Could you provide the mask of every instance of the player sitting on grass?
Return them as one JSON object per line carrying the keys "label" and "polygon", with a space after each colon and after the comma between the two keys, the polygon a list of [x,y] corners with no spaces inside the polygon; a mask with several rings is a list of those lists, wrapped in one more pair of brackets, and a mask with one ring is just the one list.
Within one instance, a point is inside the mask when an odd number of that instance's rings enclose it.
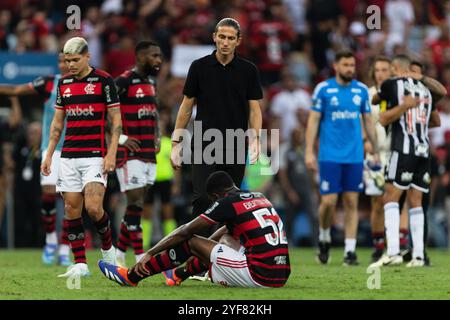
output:
{"label": "player sitting on grass", "polygon": [[[188,262],[186,269],[187,275],[193,275],[208,269],[212,282],[226,286],[249,287],[282,287],[286,282],[290,273],[288,246],[282,221],[268,200],[261,193],[242,191],[236,187],[231,177],[225,171],[219,171],[210,175],[206,183],[207,194],[214,203],[206,212],[188,223],[179,227],[150,249],[140,261],[130,269],[119,267],[100,260],[98,264],[104,275],[111,280],[125,286],[135,286],[142,280],[150,276],[179,266],[193,256]],[[221,236],[219,242],[195,235],[210,226],[210,224],[224,223],[223,227],[216,232],[215,237]]]}

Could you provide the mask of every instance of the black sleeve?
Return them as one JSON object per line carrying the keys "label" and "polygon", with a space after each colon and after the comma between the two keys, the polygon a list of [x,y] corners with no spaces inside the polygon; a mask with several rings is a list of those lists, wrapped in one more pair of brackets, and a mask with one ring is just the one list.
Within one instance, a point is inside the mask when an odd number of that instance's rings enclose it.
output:
{"label": "black sleeve", "polygon": [[235,215],[236,215],[235,212],[234,208],[229,200],[225,198],[226,199],[221,199],[217,201],[213,204],[211,206],[203,215],[207,218],[212,220],[218,223],[225,222],[234,219]]}
{"label": "black sleeve", "polygon": [[118,107],[120,103],[119,98],[117,92],[116,86],[112,77],[105,77],[104,80],[104,96],[107,107]]}
{"label": "black sleeve", "polygon": [[114,80],[116,89],[119,97],[119,100],[122,95],[127,93],[128,83],[127,79],[121,76],[119,76]]}
{"label": "black sleeve", "polygon": [[388,79],[382,83],[379,93],[379,97],[383,100],[387,101],[387,109],[389,109],[398,105],[398,100],[396,92],[396,81],[394,81],[390,79]]}
{"label": "black sleeve", "polygon": [[48,76],[42,76],[33,80],[30,84],[31,86],[38,94],[47,98],[49,97],[51,92],[46,91],[47,83],[54,80],[54,77]]}
{"label": "black sleeve", "polygon": [[259,73],[257,68],[255,65],[251,64],[249,83],[247,94],[247,100],[259,100],[263,98],[263,94],[261,84]]}
{"label": "black sleeve", "polygon": [[60,89],[62,81],[62,79],[61,78],[58,82],[57,86],[57,90],[56,99],[55,108],[59,109],[63,109],[64,111],[64,101],[61,95]]}
{"label": "black sleeve", "polygon": [[183,92],[184,95],[190,98],[197,97],[199,90],[198,77],[198,66],[197,61],[194,61],[191,65],[188,72],[184,87]]}

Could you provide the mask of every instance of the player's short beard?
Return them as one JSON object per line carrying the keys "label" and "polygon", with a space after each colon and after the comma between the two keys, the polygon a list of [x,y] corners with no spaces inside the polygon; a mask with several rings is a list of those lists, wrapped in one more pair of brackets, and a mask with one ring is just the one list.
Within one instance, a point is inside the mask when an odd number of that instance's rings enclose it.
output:
{"label": "player's short beard", "polygon": [[144,71],[146,75],[152,76],[156,76],[158,74],[158,70],[157,70],[152,66],[149,64],[145,64],[144,67]]}
{"label": "player's short beard", "polygon": [[353,80],[354,76],[353,73],[351,76],[347,76],[341,73],[339,73],[340,78],[345,82],[351,82]]}

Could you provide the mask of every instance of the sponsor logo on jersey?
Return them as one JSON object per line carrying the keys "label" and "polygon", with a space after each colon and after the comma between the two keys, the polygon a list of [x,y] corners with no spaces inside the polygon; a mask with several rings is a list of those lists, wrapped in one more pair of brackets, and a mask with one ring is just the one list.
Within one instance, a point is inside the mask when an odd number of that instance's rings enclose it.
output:
{"label": "sponsor logo on jersey", "polygon": [[141,83],[141,80],[139,79],[133,79],[132,82],[132,84]]}
{"label": "sponsor logo on jersey", "polygon": [[78,106],[74,107],[76,108],[69,108],[66,110],[67,116],[94,116],[94,109],[91,105],[87,108],[82,108]]}
{"label": "sponsor logo on jersey", "polygon": [[280,265],[286,265],[287,263],[287,257],[285,256],[275,256],[274,258],[275,264]]}
{"label": "sponsor logo on jersey", "polygon": [[206,215],[212,212],[219,204],[219,202],[215,202],[208,210],[207,209],[205,213]]}
{"label": "sponsor logo on jersey", "polygon": [[243,193],[239,195],[240,198],[244,200],[252,199],[254,197],[253,194],[249,193]]}
{"label": "sponsor logo on jersey", "polygon": [[86,79],[88,82],[99,81],[99,78],[97,77],[90,77]]}
{"label": "sponsor logo on jersey", "polygon": [[325,91],[328,93],[337,93],[338,92],[338,88],[330,88]]}
{"label": "sponsor logo on jersey", "polygon": [[71,79],[65,79],[61,82],[64,84],[72,83],[74,81],[72,77]]}
{"label": "sponsor logo on jersey", "polygon": [[332,121],[341,120],[354,119],[358,118],[358,112],[354,111],[355,112],[345,111],[335,111],[331,113],[332,119]]}
{"label": "sponsor logo on jersey", "polygon": [[143,108],[138,109],[138,119],[140,119],[144,117],[152,115],[153,112],[152,108],[148,106],[141,107]]}
{"label": "sponsor logo on jersey", "polygon": [[361,89],[356,88],[352,88],[351,91],[353,93],[361,93]]}

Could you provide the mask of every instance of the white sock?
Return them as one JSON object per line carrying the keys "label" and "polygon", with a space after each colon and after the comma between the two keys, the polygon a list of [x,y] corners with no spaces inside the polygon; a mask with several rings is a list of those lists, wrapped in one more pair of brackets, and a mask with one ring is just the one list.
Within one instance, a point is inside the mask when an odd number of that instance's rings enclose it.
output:
{"label": "white sock", "polygon": [[59,248],[59,253],[60,257],[62,255],[69,255],[70,250],[70,246],[66,244],[61,244]]}
{"label": "white sock", "polygon": [[322,242],[326,242],[330,243],[331,241],[330,228],[325,229],[321,228],[319,228],[319,241]]}
{"label": "white sock", "polygon": [[119,249],[117,249],[116,252],[116,258],[118,259],[125,260],[125,252],[124,252]]}
{"label": "white sock", "polygon": [[135,255],[136,261],[137,264],[140,260],[145,254],[143,253],[141,254],[139,254]]}
{"label": "white sock", "polygon": [[57,238],[57,234],[55,230],[54,232],[48,233],[46,233],[46,244],[52,244],[56,245],[58,242]]}
{"label": "white sock", "polygon": [[385,220],[386,235],[387,245],[387,253],[389,256],[398,255],[400,251],[400,242],[399,240],[400,236],[399,232],[400,222],[400,217],[399,204],[396,202],[389,202],[384,206]]}
{"label": "white sock", "polygon": [[344,255],[348,252],[354,252],[356,247],[356,239],[345,239],[345,244]]}
{"label": "white sock", "polygon": [[411,234],[413,246],[413,258],[419,258],[424,259],[424,213],[422,207],[417,207],[409,209],[410,224]]}

